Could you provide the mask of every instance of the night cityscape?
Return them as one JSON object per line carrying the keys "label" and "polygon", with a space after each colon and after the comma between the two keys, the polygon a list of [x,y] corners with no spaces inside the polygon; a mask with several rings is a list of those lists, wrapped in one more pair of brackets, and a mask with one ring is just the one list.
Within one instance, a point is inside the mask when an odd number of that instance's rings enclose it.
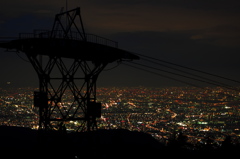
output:
{"label": "night cityscape", "polygon": [[[182,133],[187,137],[187,142],[192,145],[206,145],[210,137],[212,145],[220,146],[227,137],[231,137],[232,144],[238,144],[240,137],[239,124],[240,113],[239,108],[240,106],[239,101],[240,93],[234,90],[228,90],[218,87],[207,87],[203,89],[191,87],[173,87],[161,88],[139,87],[100,87],[97,91],[97,100],[102,103],[102,114],[98,121],[98,129],[105,129],[109,130],[116,129],[125,129],[132,131],[144,132],[149,134],[163,144],[167,145],[170,140]],[[38,129],[38,108],[34,107],[33,102],[33,91],[38,88],[0,88],[0,124],[6,126],[27,127],[33,129]],[[70,122],[68,132],[71,132],[71,127],[74,128],[79,122]]]}
{"label": "night cityscape", "polygon": [[124,1],[94,0],[90,1],[84,0],[20,1],[12,0],[0,2],[0,67],[1,71],[0,88],[0,158],[50,159],[113,158],[160,158],[164,157],[199,158],[217,158],[239,156],[240,144],[240,76],[239,72],[240,30],[239,20],[240,14],[240,0],[207,1],[173,0],[164,1],[158,0]]}

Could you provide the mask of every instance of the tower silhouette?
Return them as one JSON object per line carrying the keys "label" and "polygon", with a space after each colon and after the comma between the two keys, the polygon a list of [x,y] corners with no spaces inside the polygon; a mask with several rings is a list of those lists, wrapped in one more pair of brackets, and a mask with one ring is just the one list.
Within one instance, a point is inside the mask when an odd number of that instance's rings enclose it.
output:
{"label": "tower silhouette", "polygon": [[15,51],[25,53],[36,72],[39,80],[39,91],[34,92],[34,105],[39,108],[39,129],[50,130],[57,130],[74,129],[74,131],[89,131],[97,129],[97,120],[101,115],[101,103],[97,103],[96,99],[96,85],[97,79],[102,70],[110,63],[115,61],[139,59],[139,57],[127,51],[118,48],[118,43],[114,41],[91,34],[86,34],[84,28],[80,12],[80,6],[78,8],[56,14],[52,30],[36,30],[32,33],[20,33],[18,38],[13,40],[1,42],[0,47],[7,48],[7,51]]}

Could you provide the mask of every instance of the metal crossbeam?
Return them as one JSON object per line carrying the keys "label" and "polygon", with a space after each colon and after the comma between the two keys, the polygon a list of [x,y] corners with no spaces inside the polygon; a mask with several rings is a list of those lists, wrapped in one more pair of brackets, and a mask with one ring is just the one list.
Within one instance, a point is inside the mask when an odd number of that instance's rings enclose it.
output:
{"label": "metal crossbeam", "polygon": [[[39,114],[40,118],[39,123],[39,129],[60,129],[64,125],[68,125],[70,121],[78,121],[79,125],[80,126],[76,126],[76,131],[89,131],[97,129],[96,120],[97,116],[92,113],[92,111],[87,108],[93,103],[96,103],[96,87],[97,77],[105,67],[107,63],[92,64],[82,60],[74,59],[69,67],[67,67],[63,58],[59,57],[45,57],[44,59],[46,64],[44,66],[38,57],[31,54],[26,53],[36,72],[37,72],[40,83],[39,88],[40,93],[47,93],[47,104],[39,106]],[[64,95],[67,93],[72,94],[72,98],[67,101],[64,101]],[[97,109],[93,108],[93,111]],[[80,86],[77,84],[81,84]],[[64,103],[67,102],[68,104]]]}
{"label": "metal crossbeam", "polygon": [[[51,38],[55,38],[56,37],[58,32],[59,32],[59,28],[60,26],[60,30],[64,32],[63,33],[62,37],[65,39],[72,39],[72,31],[76,31],[78,35],[80,35],[82,41],[86,41],[86,36],[80,13],[80,9],[78,6],[78,8],[68,11],[60,13],[55,16],[55,19],[53,27],[51,33]],[[61,17],[66,16],[66,24],[64,24],[63,18]],[[80,24],[80,26],[77,25],[77,19]]]}
{"label": "metal crossbeam", "polygon": [[[55,16],[55,20],[51,31],[45,30],[35,30],[34,33],[20,33],[18,39],[4,38],[2,43],[0,41],[0,47],[5,48],[10,51],[24,52],[27,56],[33,67],[37,73],[39,80],[39,92],[35,92],[34,105],[39,108],[39,128],[47,130],[51,129],[60,130],[64,130],[73,127],[71,121],[74,121],[74,131],[89,131],[97,129],[96,117],[97,118],[101,117],[101,104],[96,102],[96,84],[98,76],[108,63],[125,59],[130,60],[139,59],[139,57],[127,51],[118,49],[118,43],[95,35],[85,33],[80,13],[80,7],[72,10],[60,13]],[[64,15],[67,18],[64,25]]]}

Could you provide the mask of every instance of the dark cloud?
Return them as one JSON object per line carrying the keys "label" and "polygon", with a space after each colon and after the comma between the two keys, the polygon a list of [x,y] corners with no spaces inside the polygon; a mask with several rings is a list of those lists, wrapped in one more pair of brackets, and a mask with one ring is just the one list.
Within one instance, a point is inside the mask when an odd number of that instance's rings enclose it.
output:
{"label": "dark cloud", "polygon": [[38,15],[26,14],[28,15],[24,15],[14,18],[4,20],[2,24],[0,22],[0,36],[9,37],[18,37],[19,33],[32,33],[34,29],[51,29],[51,27],[53,24],[53,22],[54,18],[43,18],[36,16]]}
{"label": "dark cloud", "polygon": [[[220,75],[235,79],[240,81],[240,78],[237,73],[240,66],[238,60],[238,53],[240,49],[231,48],[224,46],[215,45],[211,43],[209,39],[194,40],[190,38],[195,32],[184,32],[131,32],[119,33],[112,36],[116,40],[120,41],[119,46],[130,51],[167,61],[177,64],[197,69],[211,73]],[[134,83],[136,85],[144,85],[144,83],[147,85],[178,85],[179,83],[173,80],[169,80],[163,77],[132,68],[122,65],[117,68],[111,71],[110,70],[110,74],[104,73],[104,76],[109,78],[104,79],[111,79],[110,84],[115,82],[130,85]],[[167,69],[163,67],[154,65],[143,60],[136,61],[136,62],[150,66],[165,69]],[[158,73],[169,76],[169,74],[164,73],[160,71],[150,70]],[[175,77],[174,78],[178,79],[187,80],[185,78]],[[103,79],[102,75],[100,79]],[[194,81],[188,81],[195,83]],[[121,79],[120,81],[117,79]]]}
{"label": "dark cloud", "polygon": [[[69,0],[68,8],[74,8],[81,5],[81,11],[86,31],[115,40],[119,42],[119,47],[130,51],[140,53],[175,63],[234,78],[235,79],[240,79],[237,72],[239,67],[238,63],[240,47],[240,26],[239,22],[240,12],[240,1],[236,0],[210,0],[206,1],[200,0],[116,0],[90,0],[92,1],[84,0],[79,1],[75,0]],[[60,1],[54,0],[50,1],[44,0],[38,1],[24,0],[20,1],[12,0],[0,2],[0,36],[17,36],[21,32],[32,32],[33,29],[51,29],[53,23],[54,15],[60,11],[61,7],[65,6],[65,0]],[[167,80],[158,76],[128,67],[124,65],[119,65],[115,70],[105,71],[100,75],[99,84],[120,85],[142,85],[146,84],[153,85],[174,85],[174,81]],[[36,78],[36,75],[32,68],[22,60],[15,54],[11,54],[3,53],[3,49],[0,50],[1,55],[0,62],[5,74],[0,82],[10,80],[17,82],[27,83],[28,79],[32,77]],[[117,63],[111,63],[108,68],[115,67]],[[23,77],[24,72],[30,72]]]}
{"label": "dark cloud", "polygon": [[[193,30],[188,32],[185,31],[181,32],[134,32],[118,33],[112,37],[119,41],[123,42],[118,44],[121,47],[132,50],[133,52],[137,52],[147,54],[161,59],[163,58],[168,60],[173,59],[171,60],[175,62],[181,60],[185,62],[190,61],[188,62],[195,61],[193,62],[195,65],[198,60],[201,63],[203,61],[198,59],[205,59],[211,61],[220,55],[226,53],[238,56],[236,53],[240,48],[236,49],[237,48],[230,48],[226,46],[215,45],[214,40],[210,39],[195,39],[191,38],[196,34]],[[224,58],[221,60],[225,60]],[[207,55],[207,59],[206,56],[204,56]]]}

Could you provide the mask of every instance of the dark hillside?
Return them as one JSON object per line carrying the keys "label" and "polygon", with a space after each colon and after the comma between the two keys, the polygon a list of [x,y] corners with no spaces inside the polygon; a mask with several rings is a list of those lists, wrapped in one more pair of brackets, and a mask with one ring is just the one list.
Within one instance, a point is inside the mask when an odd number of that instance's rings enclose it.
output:
{"label": "dark hillside", "polygon": [[182,157],[186,158],[199,157],[218,158],[224,155],[232,156],[237,155],[240,149],[238,145],[234,145],[229,142],[227,138],[225,142],[224,141],[221,147],[215,148],[210,144],[204,145],[197,149],[189,149],[189,145],[185,144],[184,138],[177,140],[170,141],[168,146],[165,146],[154,139],[151,135],[141,132],[134,132],[123,129],[107,130],[98,130],[94,132],[74,133],[69,133],[53,131],[48,132],[32,130],[28,128],[14,127],[0,126],[0,158],[7,159],[23,158],[36,159],[65,159],[98,158],[139,158],[163,158],[163,156],[174,157]]}

